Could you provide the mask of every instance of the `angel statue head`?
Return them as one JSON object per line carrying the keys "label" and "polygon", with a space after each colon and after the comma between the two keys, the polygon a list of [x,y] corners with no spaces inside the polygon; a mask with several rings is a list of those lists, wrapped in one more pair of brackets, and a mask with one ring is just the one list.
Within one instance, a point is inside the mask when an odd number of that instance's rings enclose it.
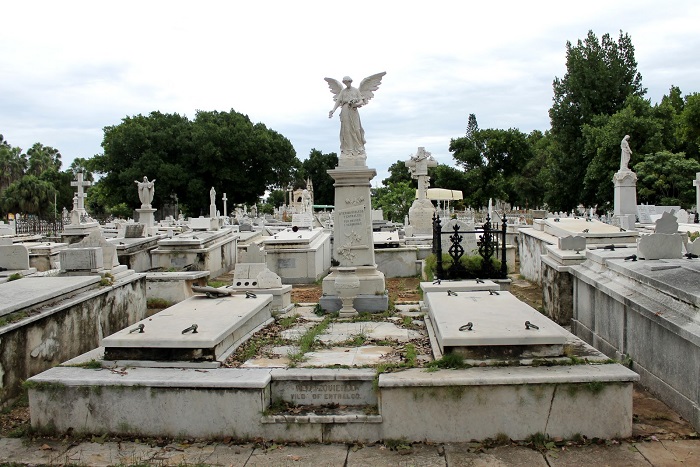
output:
{"label": "angel statue head", "polygon": [[340,146],[341,150],[340,165],[365,165],[366,155],[364,147],[365,143],[364,130],[361,123],[358,109],[369,102],[381,83],[382,78],[387,72],[381,72],[362,79],[359,89],[351,86],[352,80],[349,76],[343,77],[343,82],[346,86],[345,88],[336,80],[332,78],[324,78],[334,96],[335,105],[329,113],[329,118],[333,117],[334,112],[340,107],[340,119],[341,123],[340,134]]}

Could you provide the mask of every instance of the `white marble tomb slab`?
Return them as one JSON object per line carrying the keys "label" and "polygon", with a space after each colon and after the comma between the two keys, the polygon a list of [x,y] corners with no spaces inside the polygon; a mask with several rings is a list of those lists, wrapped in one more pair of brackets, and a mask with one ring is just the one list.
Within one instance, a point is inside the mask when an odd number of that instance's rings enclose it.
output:
{"label": "white marble tomb slab", "polygon": [[72,295],[84,288],[99,282],[101,278],[97,276],[66,276],[62,277],[27,277],[21,280],[0,284],[0,316],[39,305],[48,300],[53,301],[65,295]]}
{"label": "white marble tomb slab", "polygon": [[87,247],[83,248],[68,248],[60,251],[59,254],[61,269],[65,271],[90,271],[95,272],[103,269],[104,265],[103,250],[99,247]]}
{"label": "white marble tomb slab", "polygon": [[644,235],[640,237],[638,245],[638,256],[647,260],[668,259],[678,259],[682,257],[682,252],[683,244],[681,234],[676,233],[672,234],[654,233],[655,234]]}
{"label": "white marble tomb slab", "polygon": [[298,230],[296,233],[289,229],[279,232],[270,237],[265,238],[264,243],[267,244],[288,244],[292,243],[301,244],[310,244],[317,236],[321,234],[323,230],[319,228],[320,229],[308,230]]}
{"label": "white marble tomb slab", "polygon": [[420,286],[424,293],[433,292],[441,292],[445,293],[449,290],[455,292],[466,291],[500,291],[500,285],[490,280],[485,280],[481,283],[477,283],[476,280],[468,280],[452,281],[444,280],[439,283],[425,282],[421,282]]}
{"label": "white marble tomb slab", "polygon": [[[214,348],[250,318],[259,312],[272,301],[272,295],[260,295],[256,298],[249,298],[240,295],[214,299],[196,296],[172,306],[156,314],[103,339],[102,343],[104,347],[149,348],[180,348],[185,349],[198,348],[207,349]],[[197,333],[182,334],[183,330],[191,326],[193,323],[198,325]],[[129,333],[140,324],[144,324],[144,333]]]}
{"label": "white marble tomb slab", "polygon": [[235,265],[234,274],[234,279],[256,279],[259,273],[267,269],[266,263],[239,263]]}
{"label": "white marble tomb slab", "polygon": [[8,244],[10,245],[0,246],[0,266],[8,270],[27,270],[30,268],[29,261],[29,251],[24,245],[18,244]]}
{"label": "white marble tomb slab", "polygon": [[582,251],[586,249],[586,241],[585,237],[580,236],[576,235],[572,235],[564,237],[558,239],[558,246],[560,250],[565,250]]}
{"label": "white marble tomb slab", "polygon": [[655,221],[655,233],[662,234],[674,234],[678,232],[678,221],[674,214],[674,210],[670,212],[664,212],[660,218]]}
{"label": "white marble tomb slab", "polygon": [[311,214],[305,213],[300,214],[292,214],[292,225],[294,226],[306,228],[311,228],[313,224],[313,218]]}
{"label": "white marble tomb slab", "polygon": [[[452,296],[442,292],[432,292],[425,294],[425,300],[441,346],[446,347],[534,345],[563,345],[566,341],[566,332],[558,325],[528,305],[520,301],[508,292],[501,291],[496,295],[492,295],[488,292],[463,292]],[[459,328],[469,322],[473,323],[473,331],[459,331]],[[540,328],[526,330],[525,324],[526,320]]]}

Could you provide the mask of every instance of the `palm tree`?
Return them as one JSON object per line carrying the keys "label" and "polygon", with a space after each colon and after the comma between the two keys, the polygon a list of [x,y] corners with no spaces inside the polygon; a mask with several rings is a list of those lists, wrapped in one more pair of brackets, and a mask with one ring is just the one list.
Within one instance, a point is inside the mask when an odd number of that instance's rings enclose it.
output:
{"label": "palm tree", "polygon": [[0,192],[9,187],[9,185],[18,180],[24,175],[27,167],[27,160],[26,156],[19,147],[13,147],[8,144],[2,138],[0,134]]}
{"label": "palm tree", "polygon": [[60,152],[56,149],[48,146],[44,146],[40,143],[35,143],[27,152],[29,166],[28,173],[33,175],[40,176],[43,171],[53,169],[59,172],[62,164]]}

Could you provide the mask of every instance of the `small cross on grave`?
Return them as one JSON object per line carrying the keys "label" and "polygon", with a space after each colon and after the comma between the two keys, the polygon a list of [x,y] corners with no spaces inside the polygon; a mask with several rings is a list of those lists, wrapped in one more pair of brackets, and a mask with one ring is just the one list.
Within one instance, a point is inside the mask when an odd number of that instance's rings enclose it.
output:
{"label": "small cross on grave", "polygon": [[222,199],[223,203],[224,210],[223,208],[223,216],[226,217],[227,217],[227,195],[225,192]]}
{"label": "small cross on grave", "polygon": [[437,161],[433,159],[430,152],[425,151],[424,147],[419,147],[416,155],[410,157],[410,159],[404,163],[410,172],[412,177],[418,180],[418,199],[421,200],[426,198],[426,191],[430,186],[428,174],[428,168],[437,166]]}
{"label": "small cross on grave", "polygon": [[84,200],[87,196],[83,189],[88,187],[92,185],[92,182],[84,180],[82,172],[78,172],[76,176],[77,180],[71,182],[71,186],[77,187],[77,210],[83,212],[85,211],[84,204]]}

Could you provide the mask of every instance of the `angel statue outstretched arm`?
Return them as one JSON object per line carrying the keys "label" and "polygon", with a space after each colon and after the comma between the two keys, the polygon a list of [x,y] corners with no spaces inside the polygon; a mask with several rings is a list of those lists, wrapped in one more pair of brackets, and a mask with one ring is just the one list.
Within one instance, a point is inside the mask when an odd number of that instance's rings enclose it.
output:
{"label": "angel statue outstretched arm", "polygon": [[366,104],[374,96],[373,92],[377,90],[386,71],[369,76],[362,80],[359,89],[352,87],[352,79],[348,76],[343,78],[344,89],[337,80],[330,78],[324,78],[334,96],[335,105],[329,113],[330,119],[339,107],[341,108],[340,117],[341,124],[340,135],[341,156],[361,156],[365,155],[364,146],[365,142],[364,133],[361,123],[358,108]]}

